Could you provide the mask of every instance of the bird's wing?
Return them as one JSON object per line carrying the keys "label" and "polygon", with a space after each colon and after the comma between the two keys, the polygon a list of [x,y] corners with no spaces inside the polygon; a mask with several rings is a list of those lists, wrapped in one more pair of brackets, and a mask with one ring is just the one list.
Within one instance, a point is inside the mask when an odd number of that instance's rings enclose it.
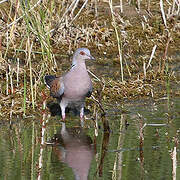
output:
{"label": "bird's wing", "polygon": [[59,98],[63,95],[64,91],[64,87],[63,78],[61,77],[57,77],[50,75],[46,76],[45,75],[45,79],[44,77],[46,85],[50,88],[50,95],[55,98]]}
{"label": "bird's wing", "polygon": [[92,85],[91,85],[87,94],[86,93],[86,97],[90,97],[92,93],[93,89]]}

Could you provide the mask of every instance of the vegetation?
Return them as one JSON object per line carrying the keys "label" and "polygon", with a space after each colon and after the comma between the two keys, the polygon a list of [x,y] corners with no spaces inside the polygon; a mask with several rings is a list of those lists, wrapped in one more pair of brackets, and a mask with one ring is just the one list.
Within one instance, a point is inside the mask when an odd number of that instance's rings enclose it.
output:
{"label": "vegetation", "polygon": [[[179,4],[175,1],[171,4],[166,2],[158,4],[156,3],[137,3],[133,2],[119,5],[119,2],[105,1],[98,2],[78,1],[4,1],[0,3],[1,9],[0,44],[1,70],[0,74],[1,78],[1,111],[1,116],[7,116],[10,108],[14,114],[27,114],[36,108],[41,109],[42,99],[42,94],[48,95],[44,86],[43,78],[44,74],[62,74],[64,71],[63,67],[68,67],[70,63],[69,57],[76,48],[86,46],[92,50],[97,59],[97,63],[93,65],[92,72],[97,75],[99,81],[94,80],[94,89],[103,89],[101,93],[103,100],[114,99],[132,98],[149,96],[154,97],[160,97],[166,94],[165,84],[166,76],[170,79],[176,82],[177,80],[176,74],[171,70],[165,74],[167,64],[176,63],[177,59],[173,55],[177,52],[180,45],[179,22]],[[96,64],[101,64],[103,73],[103,66],[108,65],[112,70],[112,76],[110,76],[96,73]],[[95,90],[94,95],[99,96]],[[158,89],[162,89],[161,93]]]}

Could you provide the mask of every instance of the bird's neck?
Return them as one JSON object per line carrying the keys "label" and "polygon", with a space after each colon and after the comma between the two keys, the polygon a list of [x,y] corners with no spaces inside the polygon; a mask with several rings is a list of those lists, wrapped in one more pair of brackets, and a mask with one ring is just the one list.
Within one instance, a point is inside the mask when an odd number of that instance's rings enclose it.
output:
{"label": "bird's neck", "polygon": [[72,66],[75,66],[77,63],[77,58],[74,54],[72,61]]}
{"label": "bird's neck", "polygon": [[79,68],[86,69],[86,66],[85,61],[79,61],[81,62],[77,61],[73,61],[72,64],[71,68]]}

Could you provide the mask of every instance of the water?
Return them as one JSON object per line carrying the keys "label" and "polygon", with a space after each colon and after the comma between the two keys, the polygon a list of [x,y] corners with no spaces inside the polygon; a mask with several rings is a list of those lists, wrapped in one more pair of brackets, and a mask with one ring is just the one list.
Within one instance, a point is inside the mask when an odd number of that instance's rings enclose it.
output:
{"label": "water", "polygon": [[[109,105],[109,109],[105,117],[98,116],[98,129],[94,128],[95,124],[92,119],[86,120],[85,127],[81,129],[78,117],[74,116],[68,116],[66,125],[61,123],[58,117],[46,117],[44,120],[46,125],[42,128],[42,117],[32,119],[32,118],[13,120],[10,125],[7,121],[1,124],[0,131],[0,179],[35,179],[38,177],[42,179],[74,179],[80,177],[92,179],[138,179],[172,179],[172,165],[171,152],[175,146],[174,137],[179,138],[180,128],[180,98],[175,98],[170,100],[170,110],[168,105],[168,101],[165,99],[154,101],[153,100],[131,101],[124,103],[123,107],[126,111],[122,114],[122,107],[118,104],[115,106]],[[177,166],[177,180],[180,176],[180,164],[178,161]],[[140,139],[140,127],[144,126],[143,131],[143,137]],[[177,159],[180,159],[179,145],[177,145]],[[43,131],[45,136],[40,136]],[[108,125],[110,129],[108,132]]]}

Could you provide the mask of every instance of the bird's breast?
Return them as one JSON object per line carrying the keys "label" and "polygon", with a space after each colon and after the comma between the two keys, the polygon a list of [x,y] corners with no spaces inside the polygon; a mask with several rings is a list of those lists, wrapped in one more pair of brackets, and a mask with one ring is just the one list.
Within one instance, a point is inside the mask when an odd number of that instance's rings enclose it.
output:
{"label": "bird's breast", "polygon": [[64,96],[73,99],[80,99],[84,98],[91,88],[92,87],[92,83],[90,78],[87,72],[88,71],[81,71],[77,73],[69,73],[64,79],[64,84],[65,88],[64,89]]}

